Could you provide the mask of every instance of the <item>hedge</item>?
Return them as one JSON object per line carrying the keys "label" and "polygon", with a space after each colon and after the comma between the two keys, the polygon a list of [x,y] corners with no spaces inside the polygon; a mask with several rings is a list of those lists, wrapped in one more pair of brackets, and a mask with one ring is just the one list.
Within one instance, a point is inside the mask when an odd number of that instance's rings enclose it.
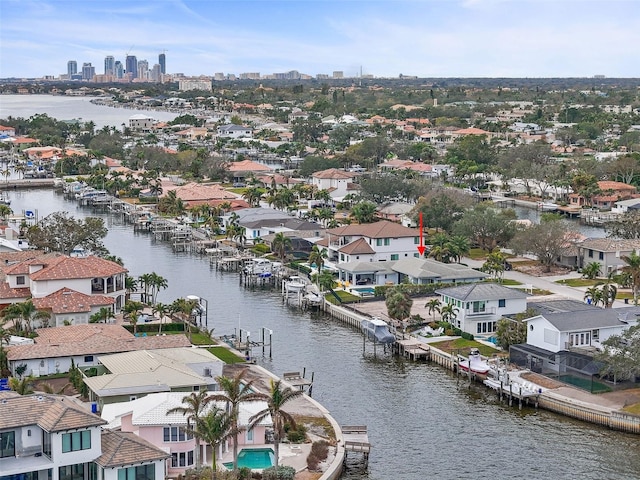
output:
{"label": "hedge", "polygon": [[[155,323],[155,324],[138,323],[136,326],[136,332],[141,333],[158,333],[159,329],[159,324]],[[167,323],[162,325],[162,332],[185,332],[185,323]],[[123,324],[124,328],[133,333],[134,329],[134,326],[130,324]]]}
{"label": "hedge", "polygon": [[398,288],[401,292],[406,293],[410,296],[422,296],[432,294],[437,290],[450,287],[463,285],[465,283],[442,283],[420,284],[409,284],[402,283],[397,285],[393,285],[375,286],[375,297],[385,297],[388,290]]}

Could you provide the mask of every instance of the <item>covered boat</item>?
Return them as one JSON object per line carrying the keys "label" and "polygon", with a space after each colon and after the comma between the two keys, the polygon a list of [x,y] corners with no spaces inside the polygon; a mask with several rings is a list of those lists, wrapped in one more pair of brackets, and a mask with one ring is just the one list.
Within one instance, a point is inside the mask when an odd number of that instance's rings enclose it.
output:
{"label": "covered boat", "polygon": [[484,360],[482,358],[478,349],[476,348],[471,348],[468,358],[469,359],[459,360],[459,369],[465,372],[469,372],[470,369],[472,373],[480,375],[487,375],[490,370],[490,365]]}
{"label": "covered boat", "polygon": [[390,332],[388,324],[382,320],[375,318],[370,319],[365,319],[361,321],[361,327],[365,335],[368,339],[377,343],[388,344],[393,344],[396,340],[395,335]]}

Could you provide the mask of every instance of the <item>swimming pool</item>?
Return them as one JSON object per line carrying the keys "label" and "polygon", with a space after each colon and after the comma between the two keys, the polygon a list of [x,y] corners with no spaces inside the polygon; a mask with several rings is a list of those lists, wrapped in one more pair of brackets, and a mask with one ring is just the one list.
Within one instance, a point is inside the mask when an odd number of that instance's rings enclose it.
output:
{"label": "swimming pool", "polygon": [[[263,469],[273,466],[275,461],[275,457],[273,449],[269,448],[260,448],[256,449],[242,449],[238,455],[238,468]],[[227,469],[232,470],[233,468],[233,462],[229,462],[223,464]]]}
{"label": "swimming pool", "polygon": [[373,287],[352,287],[348,290],[352,293],[356,295],[363,296],[374,296],[375,294],[375,288]]}

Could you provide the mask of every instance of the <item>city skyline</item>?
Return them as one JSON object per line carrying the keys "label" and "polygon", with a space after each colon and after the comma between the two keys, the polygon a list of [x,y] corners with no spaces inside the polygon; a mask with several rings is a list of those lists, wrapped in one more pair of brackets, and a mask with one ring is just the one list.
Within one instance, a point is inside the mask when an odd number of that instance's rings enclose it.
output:
{"label": "city skyline", "polygon": [[379,77],[396,77],[400,74],[423,77],[554,77],[605,75],[609,77],[639,77],[636,48],[640,43],[640,3],[632,0],[521,0],[423,0],[369,1],[365,0],[255,1],[192,1],[168,0],[127,2],[119,1],[32,1],[3,0],[0,19],[0,77],[36,77],[66,75],[68,62],[91,63],[101,74],[106,57],[111,56],[124,64],[128,55],[148,61],[150,68],[159,62],[159,55],[166,52],[166,72],[212,76],[217,72],[231,73],[258,72],[262,75],[295,70],[312,76],[340,71],[346,76],[355,77],[361,72]]}

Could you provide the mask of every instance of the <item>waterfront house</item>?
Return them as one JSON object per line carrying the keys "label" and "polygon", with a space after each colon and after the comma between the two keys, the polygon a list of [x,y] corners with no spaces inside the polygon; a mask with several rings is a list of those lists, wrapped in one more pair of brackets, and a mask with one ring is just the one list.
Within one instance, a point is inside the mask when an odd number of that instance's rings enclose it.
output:
{"label": "waterfront house", "polygon": [[527,294],[519,290],[492,283],[475,283],[436,290],[436,294],[440,295],[440,300],[443,305],[453,304],[456,314],[451,323],[456,327],[468,333],[475,335],[491,334],[495,332],[498,320],[505,316],[525,312],[527,307]]}
{"label": "waterfront house", "polygon": [[244,183],[246,178],[261,174],[269,173],[273,171],[272,167],[249,160],[241,160],[243,161],[232,162],[227,165],[226,170],[232,178],[234,183]]}
{"label": "waterfront house", "polygon": [[220,137],[237,139],[235,138],[252,138],[252,128],[245,126],[232,124],[228,124],[217,127],[217,135]]}
{"label": "waterfront house", "polygon": [[326,242],[320,244],[328,248],[328,263],[337,264],[357,261],[393,261],[408,258],[419,257],[418,249],[420,232],[416,229],[409,228],[390,221],[383,220],[373,223],[347,225],[327,230]]}
{"label": "waterfront house", "polygon": [[640,252],[640,240],[636,239],[593,238],[588,238],[577,244],[578,250],[578,267],[582,268],[591,263],[595,262],[600,264],[600,271],[599,276],[605,276],[622,268],[627,265],[621,257],[630,255],[632,251]]}
{"label": "waterfront house", "polygon": [[[101,413],[102,418],[108,422],[106,428],[114,431],[131,432],[140,438],[145,440],[169,455],[166,466],[168,475],[172,477],[183,475],[187,469],[194,467],[196,449],[204,464],[211,464],[211,455],[210,446],[196,440],[188,430],[188,416],[175,412],[167,415],[168,410],[178,407],[184,407],[183,398],[188,394],[179,392],[163,392],[150,394],[132,401],[115,403],[105,405]],[[267,407],[265,402],[246,402],[239,405],[239,426],[245,428],[238,434],[238,446],[265,444],[266,428],[271,425],[270,419],[266,419],[251,430],[247,429],[250,417]],[[221,454],[229,450],[231,441],[227,439],[221,446],[216,458],[221,458]],[[204,415],[213,406],[223,409],[227,406],[223,402],[212,402],[205,408]]]}
{"label": "waterfront house", "polygon": [[333,168],[312,173],[311,184],[318,190],[328,190],[331,196],[334,201],[338,201],[345,197],[347,194],[357,192],[358,188],[354,185],[354,181],[360,174],[356,172],[349,172]]}
{"label": "waterfront house", "polygon": [[36,298],[32,300],[34,305],[37,310],[48,312],[51,316],[47,323],[48,325],[58,327],[67,325],[88,324],[92,316],[102,308],[106,308],[113,312],[113,306],[115,303],[115,298],[105,295],[88,295],[65,287],[44,297]]}
{"label": "waterfront house", "polygon": [[124,304],[125,290],[124,280],[127,269],[115,262],[91,255],[74,257],[58,254],[44,254],[40,252],[32,251],[30,255],[18,251],[14,257],[7,253],[2,257],[5,261],[2,271],[4,275],[4,281],[0,283],[0,305],[23,301],[30,297],[37,299],[43,298],[58,292],[64,288],[86,295],[99,296],[98,304],[107,302],[102,297],[107,296],[112,298],[114,312],[118,313]]}
{"label": "waterfront house", "polygon": [[640,210],[640,198],[633,198],[631,199],[623,200],[615,202],[615,206],[611,208],[612,213],[616,213],[623,214],[629,212],[636,212]]}
{"label": "waterfront house", "polygon": [[98,467],[98,474],[95,478],[103,480],[119,480],[140,479],[161,480],[165,479],[165,461],[169,456],[169,454],[143,439],[130,432],[118,432],[103,430],[101,436],[102,455],[95,460]]}
{"label": "waterfront house", "polygon": [[133,400],[151,393],[174,391],[190,393],[204,389],[211,391],[219,389],[215,377],[222,375],[223,362],[205,349],[184,347],[163,349],[130,351],[111,355],[98,356],[97,376],[85,378],[85,383],[89,390],[90,400],[97,403],[101,409],[104,404]]}
{"label": "waterfront house", "polygon": [[105,324],[98,323],[94,324],[44,328],[36,330],[37,336],[31,344],[19,345],[7,347],[7,355],[9,370],[16,376],[16,369],[21,365],[26,365],[25,375],[31,375],[35,377],[68,372],[72,363],[81,368],[98,366],[98,356],[138,350],[186,347],[191,345],[189,341],[185,335],[177,335],[136,337],[121,325]]}
{"label": "waterfront house", "polygon": [[128,125],[130,129],[142,132],[150,132],[156,122],[153,118],[143,114],[137,114],[132,116],[128,120]]}
{"label": "waterfront house", "polygon": [[640,308],[634,307],[602,309],[584,304],[570,309],[559,308],[554,312],[548,310],[525,320],[527,327],[527,339],[525,344],[511,346],[510,353],[513,362],[537,372],[567,373],[572,371],[588,375],[600,373],[601,365],[593,361],[593,353],[601,349],[603,342],[613,335],[620,335],[626,329],[637,324],[640,313]]}
{"label": "waterfront house", "polygon": [[102,454],[101,441],[101,426],[107,422],[88,411],[70,397],[43,394],[19,395],[14,392],[0,392],[0,471],[3,479],[39,479],[98,478],[95,460]]}
{"label": "waterfront house", "polygon": [[205,185],[193,182],[182,185],[165,185],[163,182],[163,192],[161,197],[165,197],[170,191],[174,191],[177,197],[182,200],[186,208],[190,208],[201,205],[219,206],[225,203],[231,204],[232,209],[245,208],[250,205],[239,195],[229,191],[217,184]]}
{"label": "waterfront house", "polygon": [[610,209],[616,202],[629,199],[633,197],[637,194],[637,189],[635,186],[620,182],[612,181],[597,181],[600,193],[592,197],[590,202],[582,195],[575,193],[569,194],[570,205],[582,206],[589,205],[601,209]]}

